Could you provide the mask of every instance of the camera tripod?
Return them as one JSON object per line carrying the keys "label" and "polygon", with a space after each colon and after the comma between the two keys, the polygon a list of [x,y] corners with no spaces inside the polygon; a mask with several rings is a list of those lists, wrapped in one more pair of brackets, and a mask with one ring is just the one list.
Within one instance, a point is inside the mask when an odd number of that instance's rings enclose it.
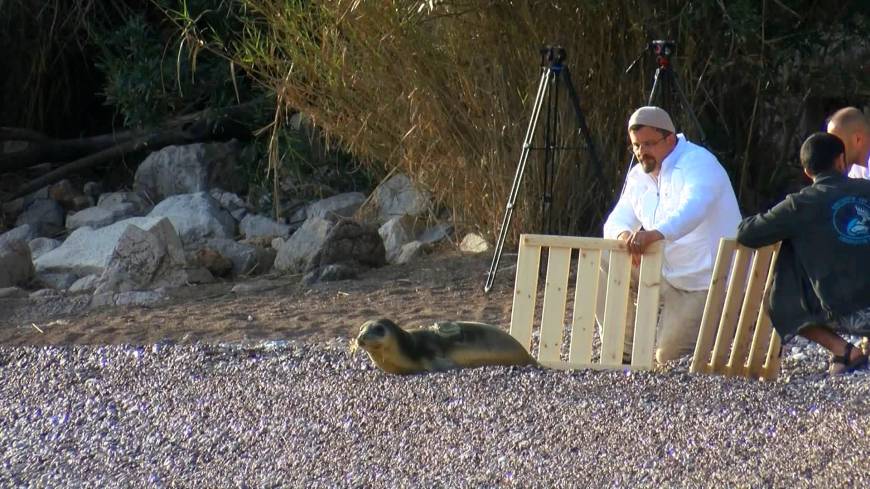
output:
{"label": "camera tripod", "polygon": [[[484,288],[484,292],[489,292],[494,282],[519,190],[531,150],[543,150],[544,166],[544,192],[542,198],[542,214],[546,223],[546,232],[552,233],[553,223],[551,211],[558,155],[559,150],[580,149],[575,147],[558,146],[559,128],[558,110],[560,86],[565,85],[577,122],[578,133],[584,137],[586,146],[590,152],[598,181],[603,181],[601,163],[579,102],[579,98],[573,85],[568,67],[564,65],[566,50],[560,46],[547,46],[541,49],[541,74],[536,97],[532,107],[532,112],[498,236],[493,257]],[[542,147],[533,147],[532,145],[542,108],[545,108],[544,143]]]}
{"label": "camera tripod", "polygon": [[[640,60],[648,49],[655,54],[657,65],[647,105],[655,105],[658,99],[659,106],[673,117],[673,96],[676,92],[681,107],[689,117],[698,133],[700,145],[706,147],[707,143],[705,133],[681,87],[673,68],[670,57],[676,52],[676,42],[668,40],[653,40],[647,46],[625,71],[627,75]],[[636,155],[632,154],[631,160],[626,171],[626,175],[622,190],[616,197],[617,200],[625,189],[628,173],[637,161]]]}

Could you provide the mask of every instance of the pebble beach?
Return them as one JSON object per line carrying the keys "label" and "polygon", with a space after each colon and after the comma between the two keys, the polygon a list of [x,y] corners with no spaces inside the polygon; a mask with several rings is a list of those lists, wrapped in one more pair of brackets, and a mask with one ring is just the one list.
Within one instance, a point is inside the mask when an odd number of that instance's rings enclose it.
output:
{"label": "pebble beach", "polygon": [[317,343],[274,341],[246,344],[186,344],[0,347],[0,487],[376,487],[867,487],[870,482],[870,374],[862,372],[832,379],[825,374],[827,355],[807,343],[786,345],[782,375],[774,382],[687,374],[688,358],[655,372],[605,371],[557,371],[533,367],[513,368],[490,367],[414,376],[390,376],[376,369],[363,353],[349,354],[346,339]]}

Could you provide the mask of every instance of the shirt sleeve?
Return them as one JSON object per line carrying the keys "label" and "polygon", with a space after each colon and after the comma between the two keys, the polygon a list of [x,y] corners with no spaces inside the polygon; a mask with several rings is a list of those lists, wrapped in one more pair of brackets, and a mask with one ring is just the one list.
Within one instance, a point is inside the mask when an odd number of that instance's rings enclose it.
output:
{"label": "shirt sleeve", "polygon": [[603,238],[615,239],[624,231],[634,232],[642,226],[631,204],[630,195],[634,190],[629,182],[625,191],[620,197],[617,203],[605,222],[603,228]]}
{"label": "shirt sleeve", "polygon": [[763,247],[795,236],[804,225],[805,218],[810,217],[808,212],[799,212],[797,202],[798,201],[791,195],[768,211],[743,219],[738,227],[737,240],[740,244],[753,248]]}
{"label": "shirt sleeve", "polygon": [[[683,169],[685,173],[685,179],[679,195],[679,202],[673,212],[655,227],[669,241],[676,241],[694,230],[711,212],[715,212],[714,205],[718,200],[723,188],[731,185],[727,177],[723,180],[724,172],[716,161],[693,161]],[[722,171],[720,175],[714,173],[717,169]],[[715,170],[711,165],[717,165]]]}

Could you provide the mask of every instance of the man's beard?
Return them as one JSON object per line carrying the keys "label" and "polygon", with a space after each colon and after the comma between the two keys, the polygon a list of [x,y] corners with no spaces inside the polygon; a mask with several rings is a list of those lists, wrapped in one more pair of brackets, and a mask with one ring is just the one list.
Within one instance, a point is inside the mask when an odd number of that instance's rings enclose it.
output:
{"label": "man's beard", "polygon": [[640,161],[645,172],[648,173],[652,173],[656,168],[658,163],[654,157],[650,156],[651,157],[646,157],[641,159]]}

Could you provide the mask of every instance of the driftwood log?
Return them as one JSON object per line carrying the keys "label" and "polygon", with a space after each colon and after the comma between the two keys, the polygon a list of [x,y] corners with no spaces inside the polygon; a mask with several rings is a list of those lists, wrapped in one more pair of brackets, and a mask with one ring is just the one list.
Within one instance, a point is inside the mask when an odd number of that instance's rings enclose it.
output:
{"label": "driftwood log", "polygon": [[170,145],[210,141],[219,141],[233,139],[250,139],[255,131],[264,125],[273,109],[261,99],[220,109],[209,109],[176,118],[152,130],[133,130],[77,139],[54,139],[27,129],[0,127],[0,141],[28,141],[27,149],[0,155],[0,173],[17,171],[46,162],[69,162],[28,182],[7,199],[13,200],[60,180],[73,173],[95,166],[120,160],[124,156],[144,151],[155,151]]}

